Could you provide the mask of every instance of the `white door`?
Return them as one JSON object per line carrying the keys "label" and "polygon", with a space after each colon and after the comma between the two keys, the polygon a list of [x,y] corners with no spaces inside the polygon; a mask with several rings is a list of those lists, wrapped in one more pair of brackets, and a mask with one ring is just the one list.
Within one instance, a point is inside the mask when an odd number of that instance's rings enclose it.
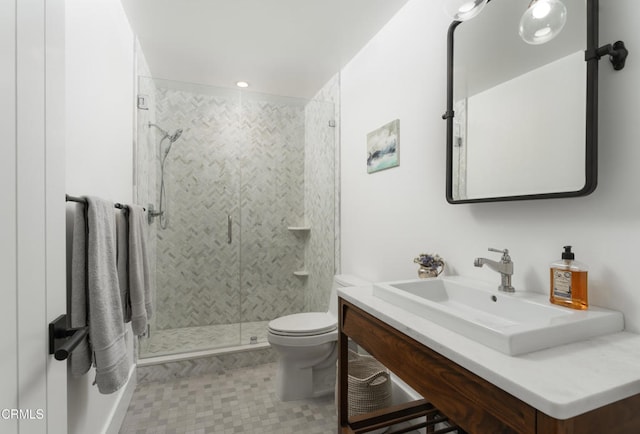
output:
{"label": "white door", "polygon": [[57,361],[48,354],[47,324],[66,310],[65,292],[64,233],[64,0],[2,0],[0,5],[0,273],[2,284],[0,310],[0,433],[67,433],[66,363]]}

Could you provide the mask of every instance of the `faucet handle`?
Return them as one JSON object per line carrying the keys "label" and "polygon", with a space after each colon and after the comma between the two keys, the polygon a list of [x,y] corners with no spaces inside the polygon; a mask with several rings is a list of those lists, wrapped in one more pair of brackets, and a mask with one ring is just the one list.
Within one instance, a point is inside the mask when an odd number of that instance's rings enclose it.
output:
{"label": "faucet handle", "polygon": [[488,248],[488,251],[499,253],[502,253],[502,261],[510,261],[511,259],[509,255],[509,250],[507,249],[502,249]]}

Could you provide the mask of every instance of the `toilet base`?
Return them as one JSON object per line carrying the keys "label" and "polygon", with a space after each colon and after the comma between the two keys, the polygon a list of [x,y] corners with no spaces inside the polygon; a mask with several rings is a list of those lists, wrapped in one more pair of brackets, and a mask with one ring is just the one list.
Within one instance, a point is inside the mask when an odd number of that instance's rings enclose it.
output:
{"label": "toilet base", "polygon": [[336,377],[337,346],[335,342],[329,342],[317,349],[317,353],[323,353],[321,357],[299,359],[288,354],[283,356],[283,352],[279,350],[277,344],[274,348],[280,355],[276,376],[276,394],[281,401],[288,401],[319,397],[333,393],[335,389]]}

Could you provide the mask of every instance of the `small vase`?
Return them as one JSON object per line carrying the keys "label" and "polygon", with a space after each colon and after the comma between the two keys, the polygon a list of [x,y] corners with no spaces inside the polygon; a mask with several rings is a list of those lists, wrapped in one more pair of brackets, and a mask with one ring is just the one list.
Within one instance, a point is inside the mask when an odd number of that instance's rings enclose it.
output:
{"label": "small vase", "polygon": [[436,268],[426,267],[421,266],[418,271],[418,277],[421,278],[432,278],[436,277],[440,274],[441,274],[444,268],[444,263]]}
{"label": "small vase", "polygon": [[437,277],[438,273],[436,269],[430,268],[420,267],[418,271],[418,274],[419,278],[430,278]]}

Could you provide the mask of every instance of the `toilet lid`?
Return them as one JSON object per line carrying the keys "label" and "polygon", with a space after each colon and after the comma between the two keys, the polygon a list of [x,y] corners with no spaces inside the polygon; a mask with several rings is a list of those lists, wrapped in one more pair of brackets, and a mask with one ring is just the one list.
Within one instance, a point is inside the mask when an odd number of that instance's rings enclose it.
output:
{"label": "toilet lid", "polygon": [[268,327],[271,332],[278,335],[299,336],[309,336],[323,334],[337,329],[337,320],[325,312],[312,312],[310,313],[299,313],[286,316],[275,319],[269,322]]}

